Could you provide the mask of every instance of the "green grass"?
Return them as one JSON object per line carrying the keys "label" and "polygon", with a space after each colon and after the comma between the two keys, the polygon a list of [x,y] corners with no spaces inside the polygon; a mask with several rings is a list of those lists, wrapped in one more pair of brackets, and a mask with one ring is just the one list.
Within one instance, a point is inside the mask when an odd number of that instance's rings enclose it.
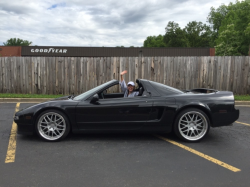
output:
{"label": "green grass", "polygon": [[236,101],[250,101],[250,95],[234,95]]}
{"label": "green grass", "polygon": [[[64,96],[62,95],[51,95],[35,94],[16,94],[4,93],[0,93],[0,98],[56,98]],[[250,101],[250,95],[234,95],[236,101]]]}
{"label": "green grass", "polygon": [[52,95],[36,94],[16,94],[4,93],[0,93],[0,98],[56,98],[64,96],[62,95]]}

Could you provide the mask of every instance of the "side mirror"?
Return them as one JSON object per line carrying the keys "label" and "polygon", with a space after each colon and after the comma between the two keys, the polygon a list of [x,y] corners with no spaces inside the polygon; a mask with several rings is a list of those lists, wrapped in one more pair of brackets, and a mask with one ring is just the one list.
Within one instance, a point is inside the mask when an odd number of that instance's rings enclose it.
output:
{"label": "side mirror", "polygon": [[92,98],[90,102],[91,103],[96,103],[99,99],[99,98],[98,94],[95,94]]}

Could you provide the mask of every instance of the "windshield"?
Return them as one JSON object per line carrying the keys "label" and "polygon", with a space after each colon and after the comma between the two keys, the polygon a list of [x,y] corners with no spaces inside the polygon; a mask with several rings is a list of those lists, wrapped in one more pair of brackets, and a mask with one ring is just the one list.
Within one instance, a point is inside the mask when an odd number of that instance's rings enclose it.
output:
{"label": "windshield", "polygon": [[94,88],[79,95],[73,98],[75,99],[72,100],[81,100],[86,97],[88,97],[93,94],[95,93],[100,89],[102,89],[102,87],[105,87],[112,82],[114,81],[110,81],[108,82],[107,82]]}

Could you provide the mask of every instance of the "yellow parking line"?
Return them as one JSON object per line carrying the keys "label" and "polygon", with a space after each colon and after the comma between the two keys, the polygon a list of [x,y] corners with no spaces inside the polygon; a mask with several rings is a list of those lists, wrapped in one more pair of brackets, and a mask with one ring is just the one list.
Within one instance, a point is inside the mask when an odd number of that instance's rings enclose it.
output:
{"label": "yellow parking line", "polygon": [[230,170],[234,172],[238,172],[241,171],[241,170],[237,168],[227,164],[221,161],[207,155],[193,149],[184,145],[174,141],[158,135],[154,135],[157,137],[170,143],[180,147],[199,156],[212,162],[225,168]]}
{"label": "yellow parking line", "polygon": [[236,121],[234,122],[239,123],[245,125],[250,126],[250,124],[240,122]]}
{"label": "yellow parking line", "polygon": [[[16,140],[17,128],[17,124],[13,121],[12,127],[9,140],[9,143],[6,156],[5,163],[10,163],[15,161],[16,144]],[[16,105],[15,112],[18,112],[19,110],[20,103],[17,103]]]}

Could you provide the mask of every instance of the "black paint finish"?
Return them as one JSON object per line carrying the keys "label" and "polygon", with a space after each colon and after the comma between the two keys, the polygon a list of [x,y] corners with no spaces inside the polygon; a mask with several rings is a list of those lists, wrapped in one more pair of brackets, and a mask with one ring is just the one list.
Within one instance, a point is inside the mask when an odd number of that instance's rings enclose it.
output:
{"label": "black paint finish", "polygon": [[[112,99],[112,94],[105,98],[105,90],[111,86],[118,84],[118,80],[113,80],[74,98],[67,96],[55,99],[47,102],[41,103],[19,111],[14,115],[19,116],[19,120],[15,120],[18,126],[18,133],[21,134],[33,133],[37,118],[41,112],[50,109],[58,110],[64,113],[68,118],[70,122],[72,131],[76,133],[87,132],[115,132],[122,131],[151,132],[170,132],[175,119],[179,112],[187,108],[198,108],[204,111],[208,116],[211,123],[211,127],[226,126],[231,124],[239,118],[239,110],[236,110],[234,106],[234,97],[232,92],[226,91],[218,91],[211,93],[183,92],[179,90],[143,79],[138,79],[137,82],[139,86],[144,88],[143,95],[131,98],[124,98],[122,94],[116,93]],[[96,94],[100,97],[98,101],[94,103],[91,102],[92,97]],[[100,96],[104,95],[104,99]],[[76,98],[82,98],[79,100]]]}

